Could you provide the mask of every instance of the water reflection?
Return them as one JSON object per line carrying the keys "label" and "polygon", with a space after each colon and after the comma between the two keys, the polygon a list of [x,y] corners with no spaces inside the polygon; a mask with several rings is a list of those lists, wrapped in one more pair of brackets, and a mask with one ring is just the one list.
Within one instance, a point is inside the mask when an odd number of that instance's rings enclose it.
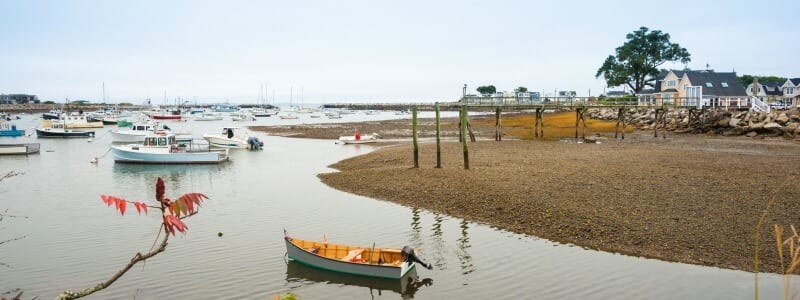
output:
{"label": "water reflection", "polygon": [[422,230],[421,224],[420,209],[415,207],[412,210],[411,234],[409,238],[412,245],[417,248],[422,248],[423,244],[423,240],[421,237],[421,228]]}
{"label": "water reflection", "polygon": [[432,227],[433,248],[432,259],[434,262],[433,264],[439,269],[445,270],[446,268],[445,255],[444,257],[445,247],[445,243],[443,239],[442,232],[442,222],[444,219],[443,215],[438,214],[434,214],[434,222]]}
{"label": "water reflection", "polygon": [[458,250],[456,251],[456,255],[460,263],[461,270],[463,275],[469,274],[475,271],[474,265],[472,263],[472,257],[467,250],[472,247],[469,241],[468,229],[470,228],[466,220],[462,220],[460,225],[461,231],[461,237],[457,241]]}
{"label": "water reflection", "polygon": [[419,279],[416,268],[409,271],[407,275],[399,280],[374,278],[347,274],[323,270],[312,268],[290,260],[287,264],[286,279],[287,283],[320,283],[342,285],[364,287],[369,290],[370,298],[373,299],[377,296],[382,296],[385,291],[389,291],[401,294],[403,299],[412,299],[419,290],[424,287],[431,286],[433,282],[432,278]]}

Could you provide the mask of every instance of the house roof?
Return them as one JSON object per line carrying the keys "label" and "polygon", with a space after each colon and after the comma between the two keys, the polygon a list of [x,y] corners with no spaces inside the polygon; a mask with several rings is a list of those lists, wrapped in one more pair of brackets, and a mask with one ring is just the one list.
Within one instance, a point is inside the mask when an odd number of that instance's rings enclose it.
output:
{"label": "house roof", "polygon": [[655,89],[644,89],[640,91],[639,94],[651,94],[655,93]]}
{"label": "house roof", "polygon": [[609,91],[605,94],[608,96],[621,96],[630,95],[630,93],[623,91]]}
{"label": "house roof", "polygon": [[670,88],[665,90],[662,92],[669,93],[676,93],[678,92],[677,89],[673,88]]}
{"label": "house roof", "polygon": [[[716,96],[746,96],[745,88],[741,84],[738,79],[735,72],[716,72],[708,70],[704,70],[700,71],[684,71],[693,85],[698,86],[702,86],[702,91],[703,95]],[[722,83],[726,83],[724,87]]]}
{"label": "house roof", "polygon": [[789,79],[795,86],[800,85],[800,78],[791,78],[793,79]]}

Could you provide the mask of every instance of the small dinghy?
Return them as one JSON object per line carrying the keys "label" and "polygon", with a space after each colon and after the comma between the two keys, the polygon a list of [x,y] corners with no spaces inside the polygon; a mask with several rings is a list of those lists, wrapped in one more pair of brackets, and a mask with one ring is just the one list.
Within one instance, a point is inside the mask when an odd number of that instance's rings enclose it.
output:
{"label": "small dinghy", "polygon": [[298,239],[290,237],[285,233],[285,240],[288,258],[299,263],[320,269],[363,276],[393,279],[401,279],[419,263],[427,269],[432,269],[431,265],[424,262],[416,256],[416,251],[407,245],[401,249],[396,248],[370,247],[363,247],[322,242]]}

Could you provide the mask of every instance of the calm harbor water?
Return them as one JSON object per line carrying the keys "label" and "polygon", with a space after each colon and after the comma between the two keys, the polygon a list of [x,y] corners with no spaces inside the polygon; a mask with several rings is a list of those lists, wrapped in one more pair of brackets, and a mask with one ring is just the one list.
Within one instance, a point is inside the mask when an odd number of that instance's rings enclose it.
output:
{"label": "calm harbor water", "polygon": [[[149,250],[161,219],[155,214],[139,216],[130,208],[124,217],[100,201],[99,194],[109,194],[139,201],[153,201],[155,178],[164,177],[169,197],[192,191],[205,193],[211,198],[197,215],[187,220],[188,234],[171,239],[167,251],[147,261],[145,266],[137,265],[111,287],[89,299],[264,299],[281,292],[294,292],[304,299],[437,298],[504,299],[534,298],[547,299],[753,299],[753,273],[666,262],[595,251],[503,231],[485,225],[337,191],[321,183],[316,174],[335,171],[325,167],[342,159],[373,151],[371,146],[336,145],[333,141],[280,138],[257,134],[266,143],[263,152],[231,151],[231,162],[218,165],[182,166],[158,166],[115,164],[109,153],[95,165],[90,160],[106,153],[110,143],[109,127],[97,130],[98,137],[90,143],[85,139],[0,138],[0,143],[32,141],[41,143],[42,153],[28,156],[0,156],[0,172],[19,171],[25,174],[0,182],[0,209],[28,219],[6,219],[0,222],[0,241],[22,235],[26,238],[0,246],[0,289],[22,288],[27,296],[48,299],[67,289],[78,290],[97,284],[121,268],[136,252]],[[422,258],[434,264],[434,270],[418,269],[415,283],[370,279],[315,270],[284,260],[283,228],[300,238],[321,239],[324,233],[332,243],[390,246],[412,245],[420,250]],[[189,122],[170,125],[199,136],[231,122]],[[761,274],[761,295],[773,300],[781,295],[780,276]],[[331,121],[324,119],[282,120],[272,117],[257,124],[282,124]],[[386,113],[377,116],[345,117],[338,122],[396,117]],[[26,129],[38,123],[29,115],[16,123]]]}

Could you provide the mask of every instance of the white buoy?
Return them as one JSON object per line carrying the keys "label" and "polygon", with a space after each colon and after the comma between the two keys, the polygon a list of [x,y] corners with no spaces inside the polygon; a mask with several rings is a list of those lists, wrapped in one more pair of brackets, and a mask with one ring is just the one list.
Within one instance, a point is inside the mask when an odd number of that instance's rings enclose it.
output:
{"label": "white buoy", "polygon": [[89,162],[93,164],[97,164],[98,162],[98,158],[96,157],[94,158]]}
{"label": "white buoy", "polygon": [[89,137],[91,138],[87,138],[89,139],[86,141],[91,142],[93,141],[93,138]]}

